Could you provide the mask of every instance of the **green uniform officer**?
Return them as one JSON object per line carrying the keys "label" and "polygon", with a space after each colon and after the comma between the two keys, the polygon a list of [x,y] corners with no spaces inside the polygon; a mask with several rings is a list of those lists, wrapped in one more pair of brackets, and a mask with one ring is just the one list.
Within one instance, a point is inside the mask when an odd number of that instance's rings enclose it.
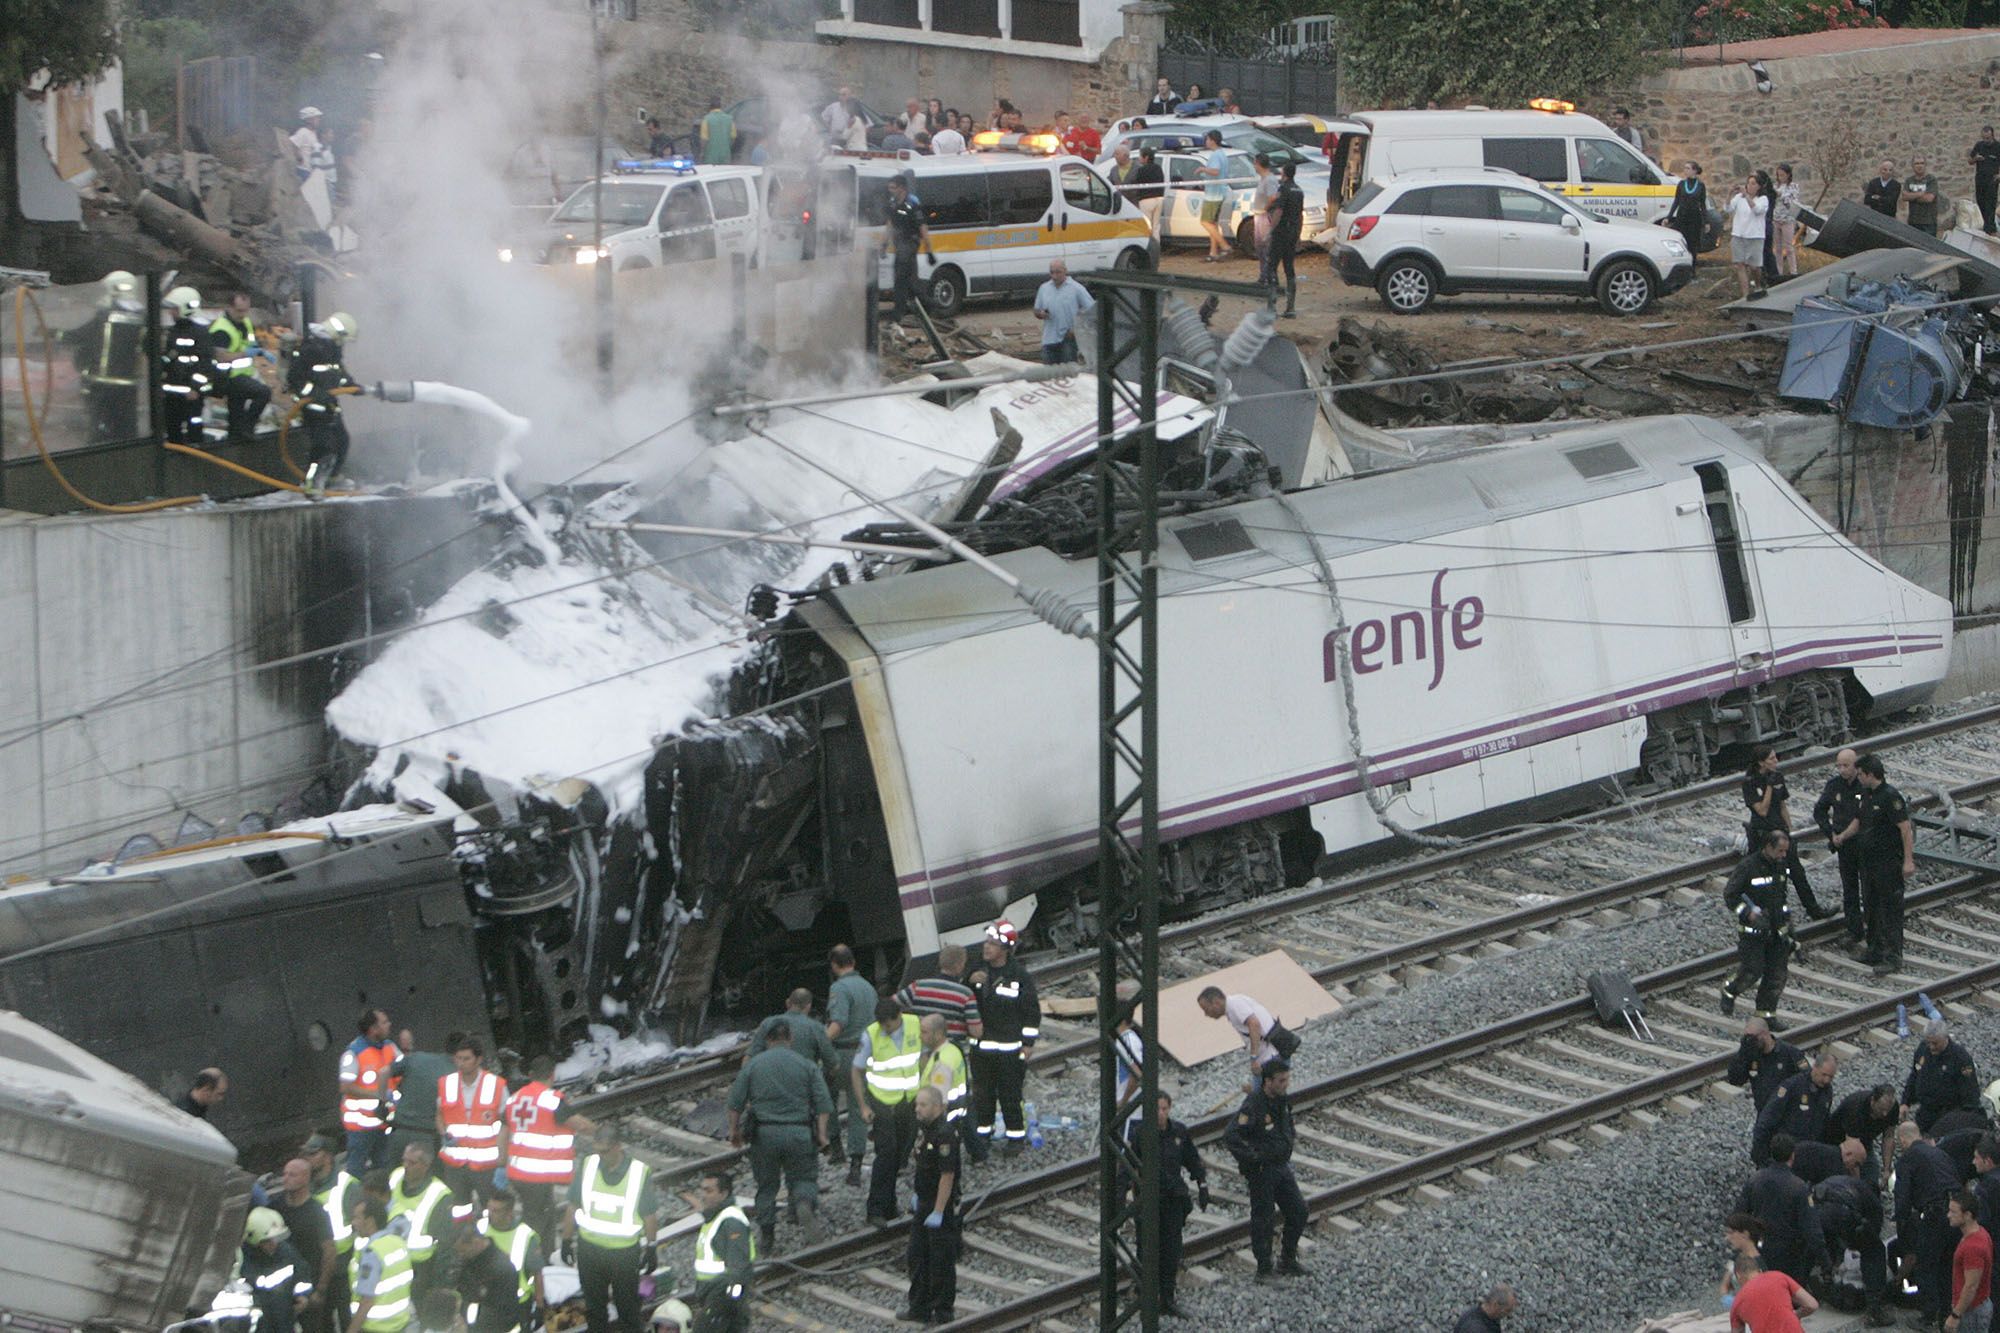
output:
{"label": "green uniform officer", "polygon": [[[756,1186],[755,1206],[762,1245],[767,1251],[775,1247],[776,1198],[781,1173],[796,1217],[811,1244],[824,1238],[817,1214],[817,1150],[829,1142],[829,1120],[834,1107],[821,1068],[794,1050],[793,1029],[779,1022],[766,1033],[766,1050],[747,1059],[727,1096],[730,1144],[741,1148],[749,1140],[749,1157]],[[750,1125],[743,1124],[747,1109]]]}
{"label": "green uniform officer", "polygon": [[713,1170],[701,1178],[696,1199],[704,1222],[697,1233],[695,1258],[696,1306],[693,1333],[746,1333],[750,1326],[749,1310],[753,1294],[752,1280],[757,1251],[746,1216],[734,1203],[733,1181],[727,1173]]}
{"label": "green uniform officer", "polygon": [[847,1185],[861,1185],[861,1169],[870,1136],[861,1098],[854,1093],[844,1069],[852,1063],[863,1036],[874,1015],[878,996],[873,986],[857,973],[855,955],[850,947],[841,943],[830,951],[830,966],[834,979],[829,995],[827,1032],[842,1067],[835,1093],[845,1100],[845,1148],[849,1166]]}
{"label": "green uniform officer", "polygon": [[765,1020],[753,1036],[747,1054],[753,1058],[766,1048],[770,1031],[778,1026],[786,1026],[791,1031],[794,1051],[822,1068],[830,1079],[845,1079],[844,1065],[840,1062],[824,1025],[810,1015],[813,998],[810,989],[798,988],[789,994],[784,1011]]}

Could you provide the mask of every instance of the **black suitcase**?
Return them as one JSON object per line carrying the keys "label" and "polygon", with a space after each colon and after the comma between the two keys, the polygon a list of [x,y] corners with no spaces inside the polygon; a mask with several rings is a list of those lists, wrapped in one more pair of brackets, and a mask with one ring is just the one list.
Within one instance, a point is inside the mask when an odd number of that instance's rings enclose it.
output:
{"label": "black suitcase", "polygon": [[1594,972],[1586,978],[1586,984],[1600,1022],[1614,1028],[1622,1022],[1635,1038],[1651,1042],[1653,1038],[1645,1019],[1643,1002],[1627,973],[1608,969]]}

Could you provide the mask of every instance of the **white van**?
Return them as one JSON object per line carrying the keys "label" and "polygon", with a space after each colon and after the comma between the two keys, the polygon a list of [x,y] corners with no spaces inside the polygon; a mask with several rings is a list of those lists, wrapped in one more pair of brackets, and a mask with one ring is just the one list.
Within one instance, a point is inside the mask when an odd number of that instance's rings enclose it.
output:
{"label": "white van", "polygon": [[1369,181],[1384,181],[1410,170],[1499,168],[1524,175],[1596,214],[1650,223],[1666,215],[1678,182],[1598,121],[1569,109],[1569,103],[1538,101],[1534,110],[1500,111],[1482,109],[1382,111],[1353,114],[1331,158],[1339,204],[1345,204]]}
{"label": "white van", "polygon": [[[1032,294],[1047,277],[1050,261],[1062,258],[1074,274],[1115,267],[1128,269],[1153,267],[1158,253],[1150,225],[1135,204],[1116,192],[1096,166],[1076,156],[984,152],[943,156],[858,157],[855,161],[858,223],[855,244],[880,247],[886,222],[891,177],[908,172],[927,223],[935,261],[919,259],[919,278],[928,308],[935,314],[954,315],[969,296]],[[892,260],[884,256],[878,278],[885,291],[893,282]]]}
{"label": "white van", "polygon": [[595,238],[599,182],[586,182],[571,193],[541,227],[498,252],[502,262],[553,264],[610,262],[616,272],[740,254],[753,266],[760,262],[764,232],[763,170],[750,165],[698,166],[685,158],[619,161],[601,183],[604,220],[601,250]]}

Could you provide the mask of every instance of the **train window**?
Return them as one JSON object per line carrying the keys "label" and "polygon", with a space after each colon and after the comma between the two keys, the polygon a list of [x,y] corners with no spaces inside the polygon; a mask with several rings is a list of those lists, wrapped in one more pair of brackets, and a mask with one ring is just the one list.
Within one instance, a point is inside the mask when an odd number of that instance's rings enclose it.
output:
{"label": "train window", "polygon": [[1581,476],[1587,479],[1594,479],[1635,470],[1639,466],[1622,444],[1611,442],[1567,451],[1563,455]]}
{"label": "train window", "polygon": [[1234,518],[1216,522],[1188,525],[1172,530],[1191,560],[1199,563],[1251,551],[1257,549],[1240,522]]}
{"label": "train window", "polygon": [[1726,469],[1719,463],[1696,464],[1695,470],[1703,488],[1704,506],[1714,541],[1729,617],[1733,625],[1753,619],[1754,609],[1740,536],[1735,519]]}

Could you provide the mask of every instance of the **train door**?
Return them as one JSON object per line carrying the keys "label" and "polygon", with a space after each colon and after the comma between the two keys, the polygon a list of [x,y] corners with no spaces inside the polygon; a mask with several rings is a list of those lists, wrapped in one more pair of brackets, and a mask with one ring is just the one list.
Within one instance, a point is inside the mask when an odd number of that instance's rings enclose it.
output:
{"label": "train door", "polygon": [[1741,508],[1731,487],[1726,466],[1718,461],[1695,465],[1694,469],[1702,485],[1703,503],[1724,600],[1725,612],[1738,671],[1748,671],[1769,666],[1772,654],[1771,630],[1765,618],[1759,614],[1761,597],[1750,555],[1750,535],[1744,528]]}

